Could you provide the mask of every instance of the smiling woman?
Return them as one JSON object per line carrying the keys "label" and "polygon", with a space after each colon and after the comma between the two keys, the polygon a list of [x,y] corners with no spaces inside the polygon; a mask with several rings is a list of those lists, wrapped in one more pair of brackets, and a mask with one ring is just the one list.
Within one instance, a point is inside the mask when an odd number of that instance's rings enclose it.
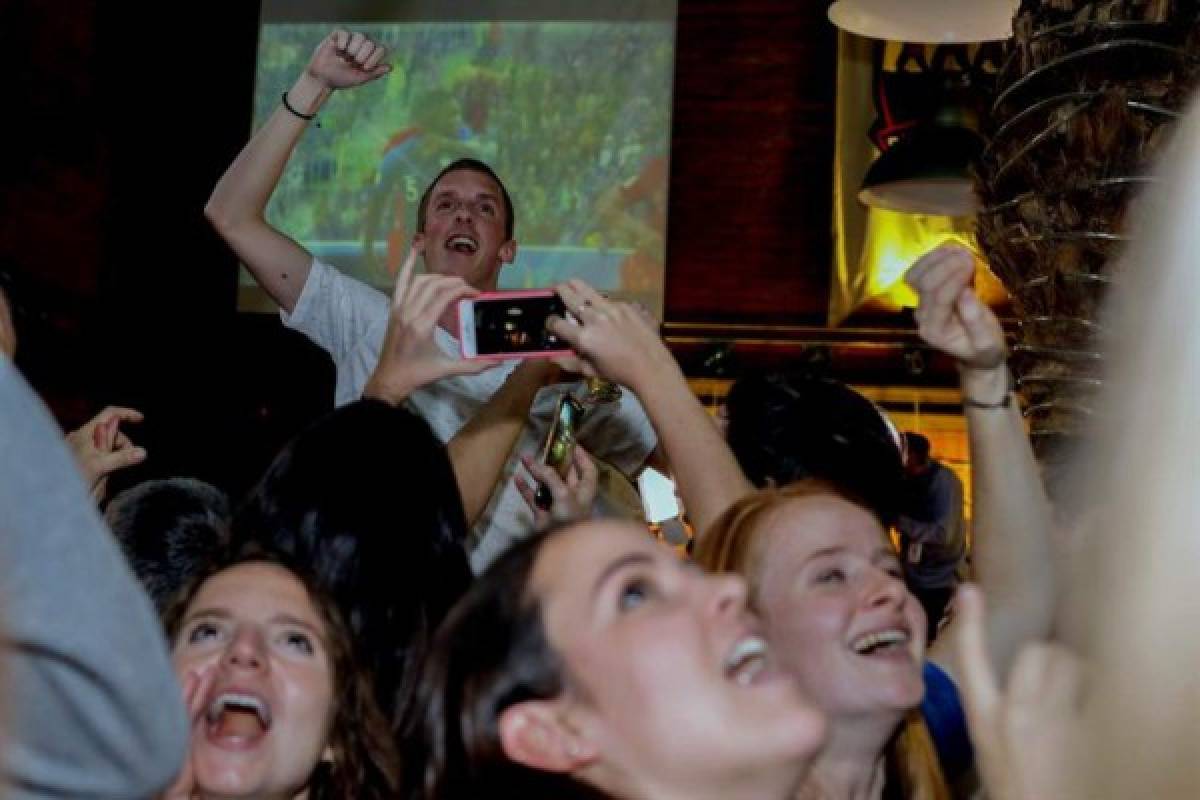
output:
{"label": "smiling woman", "polygon": [[184,687],[192,723],[192,743],[186,766],[166,800],[178,797],[331,798],[377,798],[394,796],[397,762],[386,719],[374,701],[369,679],[356,658],[349,631],[332,602],[315,592],[298,572],[261,554],[247,554],[212,572],[183,592],[166,612],[165,621],[172,643],[176,670]]}
{"label": "smiling woman", "polygon": [[[957,769],[965,756],[951,745],[966,739],[963,714],[938,714],[942,706],[921,707],[928,681],[930,697],[937,698],[946,678],[925,663],[925,614],[905,585],[902,566],[881,522],[867,504],[831,484],[809,478],[780,489],[760,491],[740,500],[702,537],[695,557],[708,570],[744,574],[751,588],[751,603],[763,613],[767,633],[776,647],[780,667],[796,678],[830,717],[837,741],[839,729],[875,726],[887,748],[881,769],[871,775],[874,796],[888,796],[883,789],[907,798],[944,798],[949,796],[933,741],[943,746],[941,758]],[[939,734],[931,740],[929,725]]]}
{"label": "smiling woman", "polygon": [[747,607],[745,583],[736,576],[711,577],[685,564],[633,524],[591,520],[556,530],[516,545],[483,574],[441,627],[424,675],[408,741],[420,752],[405,753],[405,763],[419,766],[405,775],[406,797],[433,800],[482,797],[745,798],[780,800],[791,797],[824,739],[825,719],[799,692],[794,682],[776,671],[756,619]]}

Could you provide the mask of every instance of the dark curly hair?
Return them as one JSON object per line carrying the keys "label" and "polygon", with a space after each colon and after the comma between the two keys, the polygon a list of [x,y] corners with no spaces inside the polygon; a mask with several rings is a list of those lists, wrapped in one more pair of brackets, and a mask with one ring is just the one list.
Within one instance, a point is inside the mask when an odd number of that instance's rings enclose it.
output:
{"label": "dark curly hair", "polygon": [[187,609],[208,580],[236,566],[259,563],[275,565],[290,572],[302,584],[324,623],[333,671],[334,718],[328,743],[333,753],[332,763],[322,762],[315,767],[309,786],[309,796],[316,800],[382,800],[396,797],[399,771],[399,759],[389,723],[376,701],[372,676],[358,657],[353,636],[336,603],[322,591],[306,569],[278,553],[271,553],[252,544],[237,550],[227,550],[213,558],[206,569],[198,573],[169,601],[163,614],[164,629],[173,644],[180,633]]}
{"label": "dark curly hair", "polygon": [[227,495],[212,485],[189,478],[144,481],[112,498],[105,511],[105,518],[123,550],[135,574],[161,613],[166,603],[228,544],[232,512]]}

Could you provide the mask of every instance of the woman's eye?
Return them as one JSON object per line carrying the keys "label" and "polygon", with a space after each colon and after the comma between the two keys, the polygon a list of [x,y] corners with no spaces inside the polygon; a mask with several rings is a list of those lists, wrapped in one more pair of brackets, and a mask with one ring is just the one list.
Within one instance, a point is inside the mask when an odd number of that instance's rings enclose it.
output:
{"label": "woman's eye", "polygon": [[202,622],[194,626],[188,635],[187,640],[189,644],[195,644],[216,639],[220,632],[217,626],[211,623],[206,623]]}
{"label": "woman's eye", "polygon": [[845,573],[839,568],[830,568],[817,574],[816,581],[823,584],[834,584],[844,582],[845,578]]}
{"label": "woman's eye", "polygon": [[312,640],[307,634],[299,632],[290,632],[284,635],[284,643],[288,648],[306,655],[312,655],[314,651]]}
{"label": "woman's eye", "polygon": [[450,210],[456,204],[452,201],[444,199],[439,201],[435,205],[435,210],[444,212]]}
{"label": "woman's eye", "polygon": [[482,203],[479,207],[479,211],[482,215],[489,216],[495,216],[495,208],[492,204],[488,203]]}
{"label": "woman's eye", "polygon": [[625,612],[633,610],[644,604],[653,595],[653,589],[648,582],[638,578],[626,585],[621,591],[618,602],[620,611]]}

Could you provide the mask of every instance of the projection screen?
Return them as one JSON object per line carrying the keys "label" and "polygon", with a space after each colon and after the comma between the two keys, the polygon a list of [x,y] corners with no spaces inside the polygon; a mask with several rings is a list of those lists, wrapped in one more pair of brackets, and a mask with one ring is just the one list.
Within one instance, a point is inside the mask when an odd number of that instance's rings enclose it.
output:
{"label": "projection screen", "polygon": [[[458,157],[471,156],[489,163],[507,184],[515,204],[517,259],[501,273],[500,288],[535,288],[576,276],[609,293],[639,301],[661,314],[666,222],[676,3],[554,0],[549,2],[299,2],[264,0],[259,40],[254,108],[255,129],[273,112],[322,37],[335,26],[362,31],[390,47],[391,75],[363,87],[334,93],[299,144],[268,208],[268,220],[321,258],[349,274],[387,291],[414,232],[417,202],[423,189],[443,165]],[[274,308],[243,268],[239,285],[239,309],[266,311]]]}

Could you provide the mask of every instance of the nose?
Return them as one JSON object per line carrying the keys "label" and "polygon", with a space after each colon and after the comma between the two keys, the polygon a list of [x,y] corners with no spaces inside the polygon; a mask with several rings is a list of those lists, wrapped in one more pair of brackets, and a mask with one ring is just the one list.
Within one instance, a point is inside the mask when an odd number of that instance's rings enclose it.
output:
{"label": "nose", "polygon": [[454,212],[455,219],[458,221],[470,221],[472,217],[472,203],[464,200],[460,200],[455,203]]}
{"label": "nose", "polygon": [[889,606],[901,608],[905,605],[909,594],[906,586],[903,580],[890,573],[878,568],[873,568],[865,593],[865,603],[868,607]]}
{"label": "nose", "polygon": [[225,651],[222,658],[223,665],[229,667],[236,667],[243,670],[260,670],[266,665],[265,646],[261,634],[255,630],[243,627],[239,629]]}

